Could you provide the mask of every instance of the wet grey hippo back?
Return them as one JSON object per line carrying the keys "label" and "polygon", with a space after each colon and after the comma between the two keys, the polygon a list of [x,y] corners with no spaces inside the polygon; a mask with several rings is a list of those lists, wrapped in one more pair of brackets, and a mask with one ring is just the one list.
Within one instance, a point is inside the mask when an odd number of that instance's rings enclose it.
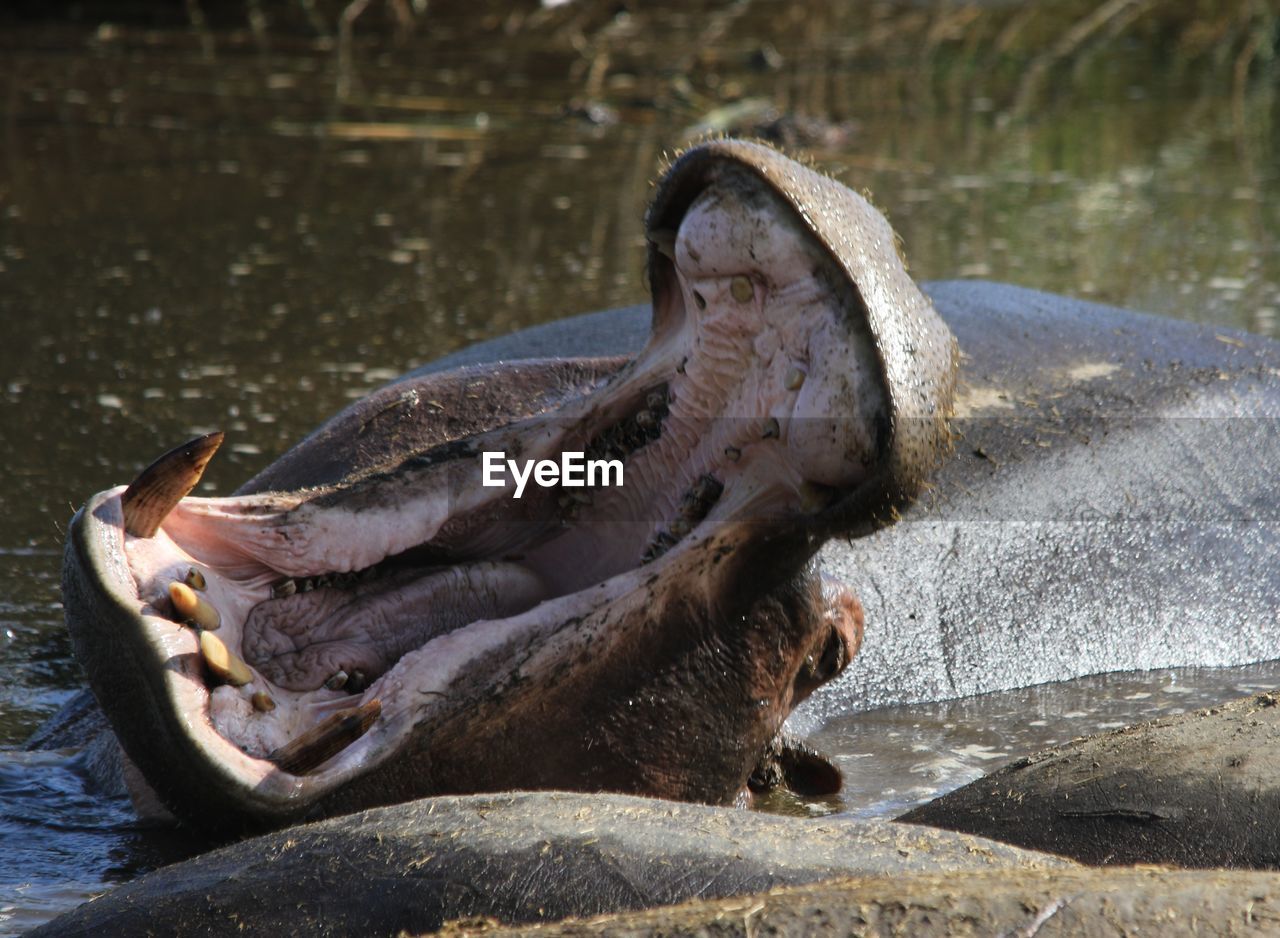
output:
{"label": "wet grey hippo back", "polygon": [[[989,282],[952,281],[923,285],[962,347],[953,456],[897,524],[860,539],[830,542],[818,557],[823,569],[847,581],[867,607],[867,639],[849,670],[807,705],[816,717],[881,705],[966,695],[1110,671],[1192,665],[1221,666],[1280,657],[1280,634],[1273,622],[1280,599],[1280,540],[1274,479],[1269,468],[1280,462],[1280,346],[1272,340]],[[468,362],[539,355],[619,354],[636,348],[647,332],[647,310],[633,307],[569,319],[478,345],[428,366],[432,370]]]}
{"label": "wet grey hippo back", "polygon": [[536,934],[909,934],[913,935],[1150,934],[1253,934],[1274,919],[1268,901],[1280,880],[1277,873],[1090,868],[971,837],[909,825],[845,818],[789,819],[620,796],[589,797],[554,792],[434,799],[378,809],[256,838],[150,874],[33,932],[41,936],[312,934],[405,935],[444,927],[449,935],[529,934],[528,926],[574,915],[580,918],[542,926]]}
{"label": "wet grey hippo back", "polygon": [[66,936],[257,933],[394,935],[435,929],[452,919],[474,916],[524,923],[670,904],[696,897],[726,896],[843,876],[982,871],[1063,871],[1075,864],[951,832],[850,818],[786,818],[729,809],[613,795],[589,796],[565,793],[516,793],[427,799],[308,824],[233,845],[152,873],[60,918],[36,934]]}
{"label": "wet grey hippo back", "polygon": [[1185,665],[1226,665],[1280,657],[1274,614],[1279,601],[1277,503],[1272,468],[1280,457],[1280,345],[1271,340],[992,284],[945,283],[930,290],[964,352],[956,423],[956,451],[928,495],[904,514],[905,523],[848,545],[828,545],[820,561],[857,589],[867,607],[867,638],[862,655],[826,700],[836,706],[958,696],[1109,671]]}

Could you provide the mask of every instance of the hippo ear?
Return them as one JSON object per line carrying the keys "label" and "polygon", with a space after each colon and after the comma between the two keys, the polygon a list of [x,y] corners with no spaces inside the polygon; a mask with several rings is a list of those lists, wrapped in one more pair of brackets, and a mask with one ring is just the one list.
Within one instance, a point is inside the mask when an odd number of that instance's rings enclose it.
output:
{"label": "hippo ear", "polygon": [[826,756],[792,737],[779,733],[766,749],[748,781],[748,787],[753,794],[762,794],[782,788],[802,797],[817,797],[837,794],[843,787],[843,774]]}
{"label": "hippo ear", "polygon": [[412,374],[379,389],[337,414],[238,490],[237,495],[333,485],[351,477],[390,468],[407,457],[556,407],[568,399],[587,393],[625,364],[626,358],[567,358],[563,359],[534,359],[473,365],[446,372]]}

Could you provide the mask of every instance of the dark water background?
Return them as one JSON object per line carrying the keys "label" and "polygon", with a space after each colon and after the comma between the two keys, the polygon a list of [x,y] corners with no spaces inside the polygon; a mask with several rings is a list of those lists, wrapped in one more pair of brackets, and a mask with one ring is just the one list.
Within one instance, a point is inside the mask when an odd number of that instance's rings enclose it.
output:
{"label": "dark water background", "polygon": [[[228,492],[330,413],[400,372],[472,341],[576,312],[643,301],[641,215],[662,155],[704,131],[750,132],[783,140],[856,189],[870,188],[901,234],[917,278],[985,277],[1272,335],[1280,329],[1280,166],[1276,4],[1267,2],[947,3],[688,2],[535,4],[437,0],[406,22],[375,0],[344,44],[337,25],[341,4],[320,2],[29,3],[0,7],[0,746],[0,868],[0,933],[16,932],[175,854],[172,840],[133,828],[126,807],[87,793],[71,754],[21,753],[21,741],[81,683],[61,621],[58,581],[63,526],[86,495],[130,478],[159,452],[215,426],[229,432],[203,490]],[[1111,677],[946,704],[879,712],[814,730],[851,778],[844,810],[885,814],[1054,739],[1228,697],[1275,680],[1275,667]]]}

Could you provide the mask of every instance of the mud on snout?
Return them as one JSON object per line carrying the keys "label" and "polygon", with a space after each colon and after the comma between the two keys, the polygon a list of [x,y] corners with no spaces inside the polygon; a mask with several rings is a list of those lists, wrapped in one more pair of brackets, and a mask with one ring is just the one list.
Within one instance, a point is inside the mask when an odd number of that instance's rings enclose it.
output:
{"label": "mud on snout", "polygon": [[[725,802],[741,791],[759,754],[800,699],[847,664],[861,640],[861,610],[846,590],[819,587],[807,565],[823,538],[911,493],[930,453],[919,452],[905,474],[899,429],[906,419],[883,337],[855,265],[814,229],[770,166],[800,167],[765,149],[723,142],[692,153],[670,170],[648,219],[654,312],[649,342],[635,359],[512,421],[495,417],[478,432],[399,452],[393,425],[374,466],[354,460],[342,480],[223,498],[188,497],[221,438],[213,434],[166,454],[133,482],[92,497],[71,524],[64,573],[65,603],[77,653],[131,760],[175,813],[202,826],[265,824],[444,791],[539,787],[598,788]],[[525,486],[483,484],[487,451],[522,461],[558,460],[565,451],[621,466],[621,484]],[[857,196],[823,179],[842,195],[877,241],[893,242],[887,223]],[[933,313],[892,259],[912,295],[912,316]],[[508,380],[502,366],[476,371],[485,382]],[[325,447],[369,444],[326,435]],[[432,377],[413,392],[428,401]],[[404,421],[441,419],[428,410]]]}

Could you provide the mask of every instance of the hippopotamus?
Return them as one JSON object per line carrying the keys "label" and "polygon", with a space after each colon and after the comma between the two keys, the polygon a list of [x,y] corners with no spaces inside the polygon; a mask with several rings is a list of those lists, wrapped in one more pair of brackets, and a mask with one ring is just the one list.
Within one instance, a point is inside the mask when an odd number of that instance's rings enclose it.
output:
{"label": "hippopotamus", "polygon": [[[688,900],[684,905],[564,925],[565,933],[693,929],[727,921],[776,926],[907,921],[921,934],[1075,932],[1089,928],[1191,934],[1200,925],[1249,927],[1271,913],[1264,897],[1280,891],[1278,873],[1069,867],[1045,853],[1016,854],[992,840],[946,841],[924,823],[953,827],[1087,860],[1273,866],[1271,799],[1250,799],[1271,762],[1264,752],[1279,707],[1262,698],[1025,758],[888,826],[851,819],[758,818],[717,809],[607,796],[518,795],[435,798],[341,817],[254,839],[149,875],[51,923],[48,934],[131,934],[145,928],[200,931],[358,924],[366,934],[392,934],[474,916],[516,923],[639,909]],[[1251,460],[1275,457],[1275,439],[1263,417],[1275,410],[1276,343],[1256,336],[1173,321],[1000,284],[953,282],[924,285],[962,345],[953,455],[893,526],[823,547],[818,563],[848,571],[861,556],[871,588],[867,646],[839,680],[816,692],[804,709],[833,712],[877,699],[909,699],[1130,664],[1225,662],[1275,654],[1262,607],[1275,598],[1265,567],[1245,568],[1274,550],[1274,504]],[[646,310],[631,308],[564,320],[453,354],[423,369],[418,378],[488,361],[544,356],[565,348],[591,357],[640,348],[647,333]],[[1147,485],[1127,490],[1124,503],[1142,508],[1131,544],[1111,533],[1124,517],[1014,515],[1007,530],[992,521],[998,499],[1053,495],[1100,512],[1108,480],[1141,470],[1144,444]],[[1170,531],[1152,506],[1181,492],[1175,481],[1197,493],[1175,530],[1201,535],[1145,549]],[[1163,558],[1170,591],[1134,596],[1123,589],[1128,577],[1152,581]],[[1030,631],[1045,653],[1033,657],[1003,644],[1015,623]],[[982,562],[1026,554],[999,591]],[[946,619],[951,610],[975,607],[985,595],[987,616],[967,630]],[[980,667],[949,670],[932,655],[960,648]],[[1058,632],[1068,615],[1092,616],[1089,630]],[[1170,788],[1170,765],[1205,782]],[[1052,784],[1053,771],[1073,771],[1080,784],[1068,790]],[[1055,582],[1071,586],[1029,604],[1037,586]],[[1180,418],[1235,413],[1226,425]],[[920,641],[931,621],[948,623],[945,633]],[[1034,547],[1060,565],[1035,567]],[[1010,590],[1025,599],[1020,610],[1001,599]],[[1163,434],[1198,446],[1159,446]],[[1235,573],[1230,593],[1211,579]],[[1182,474],[1159,485],[1161,466]],[[1002,639],[981,647],[982,628]],[[1236,535],[1211,539],[1218,524]],[[1061,432],[1077,420],[1088,432]]]}
{"label": "hippopotamus", "polygon": [[[644,708],[646,718],[676,712],[680,733],[665,734],[658,746],[611,737],[605,763],[631,751],[634,771],[677,764],[662,745],[720,781],[714,791],[677,790],[670,772],[625,790],[726,801],[743,786],[784,711],[839,673],[804,707],[806,720],[895,701],[925,700],[1129,667],[1230,663],[1280,656],[1280,638],[1268,627],[1277,592],[1268,570],[1276,569],[1275,498],[1260,465],[1280,455],[1270,419],[1278,409],[1280,354],[1275,342],[997,284],[967,282],[925,284],[940,318],[959,340],[960,362],[949,431],[945,419],[955,360],[950,340],[895,261],[896,245],[886,225],[857,236],[838,227],[864,206],[770,151],[727,141],[696,149],[675,163],[648,217],[653,306],[576,317],[453,354],[405,379],[441,393],[425,400],[413,384],[395,384],[372,398],[373,407],[336,418],[229,500],[180,500],[216,440],[179,449],[129,488],[93,498],[77,518],[67,550],[72,628],[88,632],[91,616],[111,626],[76,641],[96,685],[108,701],[124,688],[137,700],[113,705],[125,742],[147,760],[148,740],[128,741],[132,719],[157,734],[152,750],[226,748],[179,725],[185,712],[166,703],[166,681],[214,698],[207,669],[215,663],[199,656],[196,632],[176,618],[214,623],[208,633],[243,636],[248,618],[218,579],[231,577],[209,557],[167,563],[144,613],[140,596],[129,597],[130,552],[120,545],[182,549],[203,541],[194,532],[240,529],[314,503],[324,511],[356,498],[376,507],[379,490],[403,468],[417,478],[475,456],[474,442],[549,414],[569,424],[593,415],[591,400],[617,400],[621,389],[643,382],[645,362],[673,360],[674,338],[695,310],[710,318],[726,310],[735,276],[715,267],[722,276],[719,292],[680,280],[689,253],[685,223],[707,190],[770,205],[769,224],[788,227],[835,267],[821,267],[866,310],[867,333],[844,341],[838,364],[879,364],[881,401],[859,425],[885,461],[853,485],[833,484],[815,463],[783,511],[722,526],[729,508],[723,490],[708,513],[678,539],[668,523],[670,511],[643,541],[641,595],[671,597],[677,587],[694,591],[719,624],[734,619],[751,639],[716,652],[752,662],[770,636],[786,638],[770,686],[784,689],[763,700],[764,717],[700,722],[690,709],[662,709],[653,692],[691,702],[690,682],[707,669],[675,666],[626,705]],[[981,870],[922,880],[885,868],[889,876],[835,888],[824,907],[935,909],[935,920],[956,925],[980,907],[991,931],[1071,921],[1068,907],[1124,907],[1165,923],[1172,912],[1215,919],[1253,908],[1251,897],[1275,890],[1274,874],[1211,879],[1152,873],[1090,877],[1085,872]],[[386,761],[321,791],[328,768],[305,769],[297,782],[298,802],[276,810],[266,796],[247,809],[243,782],[200,754],[177,769],[200,791],[186,800],[162,791],[179,813],[209,828],[230,817],[268,825],[404,796],[414,788],[402,763],[425,773],[421,791],[448,791],[456,778],[412,745],[380,750]],[[431,732],[463,752],[451,720],[496,750],[498,768],[518,787],[574,783],[561,764],[553,779],[535,755],[547,747],[555,760],[566,751],[551,744],[539,721],[562,720],[572,734],[584,725],[576,710],[566,713],[549,705],[528,720],[504,724],[504,709],[565,700],[552,672],[502,671],[474,694],[463,673],[451,691],[476,714],[460,714],[432,695],[415,727],[429,750]],[[493,805],[430,799],[399,815],[357,814],[308,828],[303,866],[342,856],[345,874],[277,887],[349,903],[340,881],[353,869],[402,878],[420,860],[383,862],[374,850],[350,852],[364,831],[391,825],[417,838],[424,863],[440,831],[424,819],[440,812],[496,812]],[[605,649],[618,623],[661,619],[651,603],[647,618],[596,588],[543,601],[511,617],[535,639],[535,612],[564,610],[583,597],[635,616],[595,617],[588,632],[553,633],[525,660],[575,675]],[[610,874],[586,874],[562,915],[635,907],[707,893],[726,896],[752,888],[746,881],[714,892],[714,872],[688,878],[682,891],[619,890]],[[361,667],[359,695],[349,684],[316,692],[343,712],[324,741],[341,762],[361,755],[375,725],[366,731],[359,702],[391,672]],[[371,582],[421,567],[491,565],[475,572],[499,581],[529,556],[447,555],[461,550],[473,528],[441,528],[449,536],[429,550],[398,554],[394,570],[379,572]],[[122,906],[154,905],[164,890],[195,876],[202,884],[234,880],[235,856],[221,855],[120,896]],[[739,577],[698,580],[669,559],[698,560],[703,541],[727,530],[741,535],[732,541],[706,540],[740,558]],[[273,578],[256,586],[263,604],[286,579],[296,595],[332,590],[341,573]],[[601,834],[612,837],[636,821],[626,808],[610,822],[595,816],[571,854],[596,852]],[[254,681],[238,686],[251,705],[267,662],[233,641],[220,666],[254,670]],[[637,671],[651,667],[659,646],[677,636],[643,631],[648,643],[624,644]],[[297,861],[288,835],[245,843],[247,854]],[[499,898],[441,906],[441,915],[511,914]],[[527,766],[497,737],[514,725],[531,735]],[[668,380],[665,400],[645,387],[643,410],[679,411]],[[529,858],[493,860],[492,875],[520,879]],[[706,744],[726,745],[724,728],[748,729],[734,759]],[[583,788],[612,787],[613,771],[575,776]],[[325,682],[357,671],[330,661],[312,674]],[[176,922],[203,899],[190,896],[163,907]],[[711,902],[682,921],[712,921],[730,906]],[[521,802],[544,817],[566,810],[564,802]],[[424,405],[450,424],[406,421]],[[745,831],[707,869],[720,869],[722,858],[742,852]],[[123,501],[143,504],[125,535]],[[748,919],[767,897],[734,900]],[[806,369],[802,387],[825,389],[817,368]],[[714,188],[717,166],[734,166],[724,190]],[[589,797],[571,807],[573,818],[605,802]],[[460,629],[490,639],[490,619]],[[763,418],[727,408],[720,415],[747,423]],[[906,828],[917,845],[934,843],[924,828]],[[752,344],[751,356],[772,363],[769,345]],[[140,663],[110,656],[117,639]],[[660,847],[637,848],[647,863],[662,860]],[[856,659],[864,605],[869,639]],[[929,469],[949,446],[954,452],[926,482]],[[603,683],[628,679],[626,670],[605,670]],[[713,712],[732,711],[734,701],[713,697]],[[522,525],[538,525],[538,506],[518,518]],[[764,424],[755,445],[780,441]],[[338,440],[357,440],[355,451],[339,454]],[[837,396],[865,403],[876,391]],[[427,646],[452,651],[448,634]],[[804,822],[778,821],[804,837]],[[678,736],[706,730],[694,746]],[[91,928],[94,906],[78,913]]]}
{"label": "hippopotamus", "polygon": [[762,145],[725,140],[691,149],[666,170],[646,217],[652,308],[647,340],[635,356],[489,364],[407,377],[340,414],[228,498],[189,497],[222,436],[212,433],[163,455],[133,482],[92,497],[69,525],[63,598],[76,652],[132,764],[169,809],[186,822],[218,833],[272,825],[429,795],[529,788],[624,792],[724,804],[738,800],[764,756],[786,750],[774,741],[789,711],[845,667],[861,643],[862,611],[855,593],[816,576],[810,558],[830,536],[885,525],[917,492],[946,449],[957,353],[950,332],[907,274],[887,221],[860,195]]}

